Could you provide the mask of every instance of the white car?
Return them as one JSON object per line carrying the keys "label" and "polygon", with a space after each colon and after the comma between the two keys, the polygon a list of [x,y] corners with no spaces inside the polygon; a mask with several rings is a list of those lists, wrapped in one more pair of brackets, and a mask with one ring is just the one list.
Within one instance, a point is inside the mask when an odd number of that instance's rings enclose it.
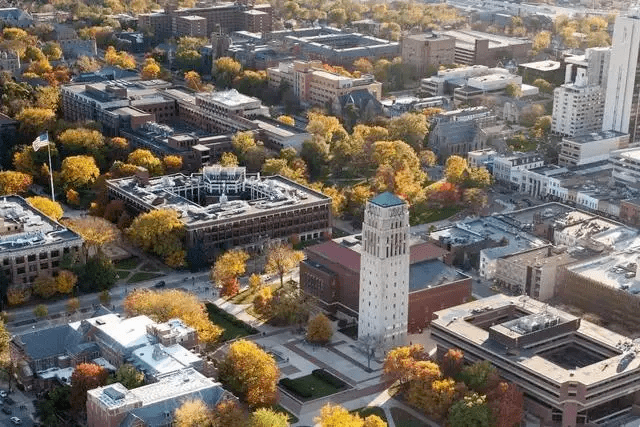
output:
{"label": "white car", "polygon": [[7,391],[3,390],[0,390],[0,397],[4,398],[7,397],[8,394]]}
{"label": "white car", "polygon": [[20,418],[16,417],[11,417],[10,420],[14,425],[18,425],[22,424],[22,420]]}

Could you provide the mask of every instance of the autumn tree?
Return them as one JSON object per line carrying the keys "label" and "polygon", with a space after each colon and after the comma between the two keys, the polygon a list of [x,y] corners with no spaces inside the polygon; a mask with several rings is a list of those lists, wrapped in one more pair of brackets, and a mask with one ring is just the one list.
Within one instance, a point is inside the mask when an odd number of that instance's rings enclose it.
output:
{"label": "autumn tree", "polygon": [[153,57],[149,57],[145,59],[145,63],[142,67],[140,74],[143,80],[151,80],[160,78],[161,69],[159,65]]}
{"label": "autumn tree", "polygon": [[58,136],[58,141],[65,150],[67,152],[71,154],[90,154],[94,156],[101,155],[105,147],[105,139],[102,133],[95,130],[84,128],[67,129]]}
{"label": "autumn tree", "polygon": [[488,361],[480,361],[467,366],[463,368],[458,378],[463,381],[470,389],[478,392],[483,393],[494,388],[498,384],[499,378],[496,368]]}
{"label": "autumn tree", "polygon": [[278,274],[281,286],[284,284],[284,275],[297,267],[304,258],[304,252],[295,250],[290,245],[280,244],[275,244],[269,248],[266,261],[265,271],[270,274]]}
{"label": "autumn tree", "polygon": [[376,174],[373,185],[375,190],[379,192],[388,191],[399,195],[411,203],[414,203],[424,199],[424,190],[423,186],[426,179],[426,175],[422,170],[420,166],[420,161],[415,151],[406,143],[399,140],[393,141],[379,141],[374,143],[372,158],[377,167]]}
{"label": "autumn tree", "polygon": [[277,397],[277,383],[280,373],[274,358],[251,341],[239,340],[230,345],[229,350],[219,369],[219,377],[231,390],[244,398],[251,407],[275,404]]}
{"label": "autumn tree", "polygon": [[76,189],[80,188],[84,188],[94,183],[100,174],[100,172],[93,157],[84,155],[77,156],[71,156],[64,159],[62,163],[61,172],[61,177],[66,187],[71,187]]}
{"label": "autumn tree", "polygon": [[226,167],[233,167],[238,166],[239,162],[238,159],[235,154],[234,154],[230,152],[224,152],[221,156],[219,163],[221,166]]}
{"label": "autumn tree", "polygon": [[446,159],[444,174],[447,181],[454,184],[460,184],[465,177],[465,173],[468,167],[467,161],[462,157],[456,155],[452,155]]}
{"label": "autumn tree", "polygon": [[234,149],[239,156],[242,160],[247,153],[247,152],[256,146],[256,142],[254,138],[253,133],[246,131],[248,132],[237,132],[232,138],[232,144]]}
{"label": "autumn tree", "polygon": [[514,383],[500,382],[494,389],[488,392],[487,397],[488,404],[491,411],[495,427],[511,427],[521,425],[523,417],[523,409],[524,401],[522,393]]}
{"label": "autumn tree", "polygon": [[288,115],[282,115],[278,117],[277,116],[277,121],[289,126],[294,126],[295,124],[295,119],[292,117]]}
{"label": "autumn tree", "polygon": [[154,156],[152,152],[148,150],[144,149],[137,149],[131,153],[130,153],[127,159],[127,163],[135,165],[144,167],[148,170],[150,174],[155,175],[161,175],[163,172],[162,162],[158,157]]}
{"label": "autumn tree", "polygon": [[386,356],[383,367],[383,371],[386,376],[393,381],[400,381],[401,385],[407,383],[411,378],[413,371],[413,367],[416,362],[424,358],[424,346],[417,344],[409,346],[397,347],[389,351]]}
{"label": "autumn tree", "polygon": [[121,384],[125,387],[130,390],[144,385],[144,380],[145,378],[144,373],[140,372],[135,366],[129,363],[124,363],[117,369],[114,376],[113,381]]}
{"label": "autumn tree", "polygon": [[167,173],[174,173],[179,172],[182,168],[183,164],[183,160],[181,156],[173,155],[168,155],[163,158],[163,162],[164,168]]}
{"label": "autumn tree", "polygon": [[217,87],[224,88],[229,88],[236,77],[240,75],[242,67],[240,63],[232,58],[228,57],[220,57],[214,61],[212,76]]}
{"label": "autumn tree", "polygon": [[315,418],[314,422],[321,427],[385,427],[388,425],[376,415],[370,415],[364,419],[357,413],[352,414],[341,406],[329,403],[321,408],[320,416]]}
{"label": "autumn tree", "polygon": [[25,173],[13,171],[0,171],[0,195],[17,194],[25,192],[33,182],[33,180],[31,176]]}
{"label": "autumn tree", "polygon": [[29,204],[43,213],[47,216],[51,218],[56,221],[60,220],[64,214],[64,212],[60,204],[52,200],[47,197],[39,196],[34,196],[32,197],[28,197],[26,200]]}
{"label": "autumn tree", "polygon": [[238,293],[239,288],[238,277],[242,276],[246,269],[246,262],[250,257],[244,250],[239,249],[235,249],[226,252],[217,259],[211,271],[211,279],[221,288],[220,295],[224,297],[231,297]]}
{"label": "autumn tree", "polygon": [[51,60],[59,60],[62,56],[63,53],[60,45],[56,42],[51,41],[46,43],[41,51]]}
{"label": "autumn tree", "polygon": [[252,413],[250,420],[250,427],[289,427],[288,417],[286,414],[277,412],[272,409],[266,408],[260,408]]}
{"label": "autumn tree", "polygon": [[72,292],[78,280],[77,276],[72,272],[68,270],[61,270],[58,275],[55,279],[55,284],[57,292],[64,294],[68,294]]}
{"label": "autumn tree", "polygon": [[259,315],[263,317],[268,317],[270,313],[271,305],[273,297],[273,293],[271,287],[265,287],[257,291],[257,295],[253,298],[253,308],[255,312]]}
{"label": "autumn tree", "polygon": [[245,412],[235,400],[225,400],[217,405],[214,409],[212,415],[213,427],[246,427],[248,423],[248,419]]}
{"label": "autumn tree", "polygon": [[157,209],[141,214],[135,218],[130,227],[126,230],[126,234],[134,244],[146,251],[152,252],[162,257],[167,265],[172,267],[176,267],[184,264],[186,253],[183,246],[183,239],[185,232],[185,226],[180,220],[176,211],[171,209]]}
{"label": "autumn tree", "polygon": [[520,85],[516,83],[509,83],[505,88],[505,93],[509,96],[511,97],[518,98],[522,97],[522,90]]}
{"label": "autumn tree", "polygon": [[54,125],[56,117],[55,112],[50,109],[46,108],[28,107],[30,108],[25,108],[16,115],[15,119],[20,123],[20,127],[22,131],[31,136],[36,135],[50,128]]}
{"label": "autumn tree", "polygon": [[324,344],[330,341],[333,334],[333,328],[331,322],[324,314],[320,313],[310,319],[308,324],[306,338],[308,342]]}
{"label": "autumn tree", "polygon": [[184,70],[192,70],[198,68],[202,60],[202,56],[200,52],[201,47],[205,45],[207,41],[207,38],[187,37],[182,37],[178,40],[178,44],[175,57],[178,67]]}
{"label": "autumn tree", "polygon": [[405,113],[390,120],[388,126],[390,138],[394,140],[402,140],[408,144],[417,151],[422,149],[425,137],[428,131],[428,126],[425,115],[420,113]]}
{"label": "autumn tree", "polygon": [[186,400],[181,406],[176,409],[174,416],[173,425],[176,427],[212,427],[213,424],[211,411],[202,400]]}
{"label": "autumn tree", "polygon": [[493,425],[492,421],[491,412],[487,404],[485,395],[480,395],[474,392],[463,397],[463,399],[454,403],[449,411],[449,415],[448,419],[450,427],[489,427]]}
{"label": "autumn tree", "polygon": [[37,87],[35,95],[36,97],[35,106],[39,108],[48,109],[54,111],[58,109],[60,98],[60,91],[59,87],[53,86],[45,86],[43,87]]}
{"label": "autumn tree", "polygon": [[80,307],[80,302],[78,298],[71,298],[66,302],[65,306],[66,312],[71,315],[72,314],[76,312],[77,312]]}
{"label": "autumn tree", "polygon": [[442,371],[444,376],[450,378],[457,378],[462,368],[463,360],[463,352],[458,349],[451,348],[445,354],[442,361],[441,366]]}
{"label": "autumn tree", "polygon": [[73,231],[79,234],[84,239],[84,256],[85,260],[94,255],[101,254],[102,248],[106,245],[119,239],[120,235],[120,231],[110,222],[102,218],[89,215],[90,216],[78,217],[63,221],[64,224]]}
{"label": "autumn tree", "polygon": [[190,70],[192,71],[187,71],[184,75],[184,79],[187,87],[195,91],[202,91],[204,87],[202,82],[201,77],[196,71]]}
{"label": "autumn tree", "polygon": [[129,316],[146,315],[158,322],[165,322],[173,318],[180,318],[188,325],[196,329],[200,341],[206,344],[211,344],[217,341],[223,330],[210,322],[204,306],[195,295],[180,290],[174,289],[159,291],[141,289],[128,294],[124,302],[125,313]]}
{"label": "autumn tree", "polygon": [[46,299],[51,298],[57,291],[57,286],[55,278],[47,275],[39,275],[34,281],[32,287],[34,293],[39,296]]}
{"label": "autumn tree", "polygon": [[73,409],[78,412],[82,412],[86,409],[87,391],[106,385],[108,377],[108,371],[104,368],[96,364],[90,363],[79,363],[75,368],[71,377],[71,387],[70,402]]}
{"label": "autumn tree", "polygon": [[43,318],[47,316],[48,314],[48,308],[47,306],[43,304],[38,304],[40,305],[35,306],[33,310],[33,313],[36,318]]}
{"label": "autumn tree", "polygon": [[110,46],[106,49],[104,58],[105,62],[110,65],[125,69],[136,69],[136,62],[134,57],[130,54],[124,51],[118,51],[112,46]]}
{"label": "autumn tree", "polygon": [[353,66],[356,70],[361,72],[363,74],[372,74],[373,72],[373,64],[366,58],[360,58],[356,60],[355,60],[353,64]]}
{"label": "autumn tree", "polygon": [[437,161],[437,157],[433,151],[429,150],[422,150],[419,154],[420,162],[423,166],[428,167],[432,167],[436,165]]}
{"label": "autumn tree", "polygon": [[249,278],[249,286],[252,292],[255,292],[261,288],[262,284],[262,279],[260,275],[253,273]]}

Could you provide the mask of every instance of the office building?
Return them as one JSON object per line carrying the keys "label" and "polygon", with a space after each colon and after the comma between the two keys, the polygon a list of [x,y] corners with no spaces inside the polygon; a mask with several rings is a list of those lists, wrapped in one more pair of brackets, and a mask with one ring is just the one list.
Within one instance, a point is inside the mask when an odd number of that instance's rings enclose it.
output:
{"label": "office building", "polygon": [[414,66],[419,76],[424,76],[430,71],[433,73],[442,65],[455,63],[455,40],[451,37],[446,36],[433,33],[424,33],[420,34],[410,34],[403,37],[401,43],[401,55],[404,64],[409,64]]}
{"label": "office building", "polygon": [[616,19],[614,27],[606,87],[603,124],[602,130],[613,130],[629,134],[632,145],[640,135],[637,135],[638,119],[638,91],[640,87],[638,86],[640,67],[638,67],[640,43],[640,12],[633,8],[627,16],[619,15]]}
{"label": "office building", "polygon": [[611,152],[609,161],[613,169],[612,174],[613,180],[617,183],[633,189],[640,189],[640,147],[633,147],[624,149]]}
{"label": "office building", "polygon": [[367,202],[362,231],[362,249],[360,263],[359,307],[358,324],[358,340],[364,340],[370,337],[376,339],[385,349],[405,344],[408,328],[408,305],[410,260],[409,237],[409,214],[406,202],[386,191]]}
{"label": "office building", "polygon": [[[640,373],[640,358],[635,357],[637,344],[626,337],[528,297],[510,297],[501,294],[437,312],[431,327],[431,336],[436,342],[439,356],[451,348],[461,349],[466,362],[489,361],[504,379],[516,384],[524,394],[525,410],[538,418],[541,426],[575,427],[579,425],[623,425],[619,421],[630,414],[640,398],[640,381],[636,380]],[[601,303],[601,299],[593,298],[594,304]]]}
{"label": "office building", "polygon": [[516,152],[510,155],[502,155],[494,158],[493,176],[497,182],[504,183],[519,191],[525,183],[522,172],[531,169],[539,167],[544,165],[544,160],[539,154],[531,153]]}
{"label": "office building", "polygon": [[578,166],[608,160],[611,151],[628,148],[629,142],[629,135],[613,131],[601,131],[570,137],[564,137],[559,147],[558,162],[559,166]]}
{"label": "office building", "polygon": [[43,275],[52,276],[60,270],[60,263],[65,255],[80,253],[84,242],[80,236],[53,220],[27,203],[22,197],[9,195],[0,196],[0,274],[4,274],[9,281],[10,286],[21,287],[29,287],[37,277]]}
{"label": "office building", "polygon": [[469,30],[451,30],[440,32],[441,35],[450,37],[455,40],[455,63],[469,65],[486,65],[492,67],[497,65],[502,62],[512,59],[520,62],[527,59],[532,45],[530,39],[526,38],[516,38]]}
{"label": "office building", "polygon": [[448,69],[438,71],[436,75],[427,78],[421,79],[420,91],[427,96],[440,96],[452,94],[455,88],[464,86],[469,78],[491,74],[489,67],[482,65],[472,65],[470,66]]}
{"label": "office building", "polygon": [[619,219],[623,222],[637,227],[640,226],[640,199],[636,198],[631,199],[627,199],[620,202],[620,210]]}
{"label": "office building", "polygon": [[237,247],[249,250],[259,250],[270,241],[292,241],[297,242],[331,237],[331,198],[280,176],[262,177],[258,174],[247,176],[245,167],[232,167],[208,166],[201,172],[189,176],[178,174],[148,179],[143,176],[126,177],[107,181],[109,199],[122,200],[130,211],[137,213],[166,208],[178,211],[186,229],[186,248],[195,250],[210,263],[222,252]]}
{"label": "office building", "polygon": [[359,78],[349,77],[327,71],[323,68],[322,61],[294,61],[290,63],[280,63],[278,67],[268,68],[267,73],[270,87],[277,89],[284,83],[290,84],[297,98],[303,103],[322,106],[333,105],[341,97],[352,93],[358,90],[366,90],[370,93],[379,101],[382,93],[382,84],[376,81],[373,75],[364,75]]}

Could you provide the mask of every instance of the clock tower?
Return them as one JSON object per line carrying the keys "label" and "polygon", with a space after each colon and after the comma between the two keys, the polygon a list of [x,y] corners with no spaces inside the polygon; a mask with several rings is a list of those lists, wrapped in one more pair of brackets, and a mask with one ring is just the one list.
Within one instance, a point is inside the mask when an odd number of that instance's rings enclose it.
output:
{"label": "clock tower", "polygon": [[405,344],[407,333],[410,254],[409,245],[409,216],[407,203],[389,192],[385,192],[368,201],[366,206],[362,231],[362,244],[360,270],[358,338],[362,340],[376,340],[386,349]]}

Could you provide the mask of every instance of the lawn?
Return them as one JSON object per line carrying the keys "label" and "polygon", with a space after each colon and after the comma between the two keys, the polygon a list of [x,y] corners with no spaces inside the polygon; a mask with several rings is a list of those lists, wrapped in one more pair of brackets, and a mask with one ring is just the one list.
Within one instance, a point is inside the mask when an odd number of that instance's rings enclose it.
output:
{"label": "lawn", "polygon": [[222,341],[226,341],[258,333],[256,329],[238,319],[234,316],[226,312],[215,305],[207,302],[205,305],[207,309],[209,320],[213,323],[224,329],[221,339]]}
{"label": "lawn", "polygon": [[148,280],[154,279],[160,277],[162,277],[162,274],[149,272],[137,272],[131,276],[127,281],[129,283],[135,283]]}
{"label": "lawn", "polygon": [[[251,288],[247,288],[247,289],[243,291],[228,299],[228,301],[234,304],[252,304],[255,297],[258,293],[258,291],[254,292]],[[272,293],[276,291],[280,286],[279,283],[268,286],[272,289]]]}
{"label": "lawn", "polygon": [[[281,386],[295,396],[299,401],[306,401],[313,400],[336,393],[344,389],[344,387],[339,388],[329,383],[313,374],[309,374],[309,375],[293,379],[286,378],[280,381]],[[303,396],[295,390],[304,389],[309,391],[310,396]]]}
{"label": "lawn", "polygon": [[137,267],[141,260],[137,257],[132,257],[123,260],[117,261],[115,264],[115,268],[119,270],[131,270]]}
{"label": "lawn", "polygon": [[349,412],[353,413],[351,414],[356,413],[363,418],[365,418],[371,415],[375,415],[382,419],[386,424],[387,420],[386,415],[383,409],[377,406],[373,406],[371,407],[363,407]]}
{"label": "lawn", "polygon": [[116,272],[119,278],[119,280],[123,280],[127,278],[131,274],[129,271],[123,270],[117,270]]}
{"label": "lawn", "polygon": [[413,223],[418,224],[423,224],[443,220],[448,218],[452,216],[462,210],[463,208],[456,206],[443,208],[435,209],[437,208],[426,209],[415,213],[415,218],[413,219]]}
{"label": "lawn", "polygon": [[426,424],[423,422],[404,410],[400,408],[393,407],[389,409],[396,427],[422,427]]}
{"label": "lawn", "polygon": [[142,265],[141,270],[142,270],[146,272],[156,272],[159,270],[151,263],[146,263]]}

